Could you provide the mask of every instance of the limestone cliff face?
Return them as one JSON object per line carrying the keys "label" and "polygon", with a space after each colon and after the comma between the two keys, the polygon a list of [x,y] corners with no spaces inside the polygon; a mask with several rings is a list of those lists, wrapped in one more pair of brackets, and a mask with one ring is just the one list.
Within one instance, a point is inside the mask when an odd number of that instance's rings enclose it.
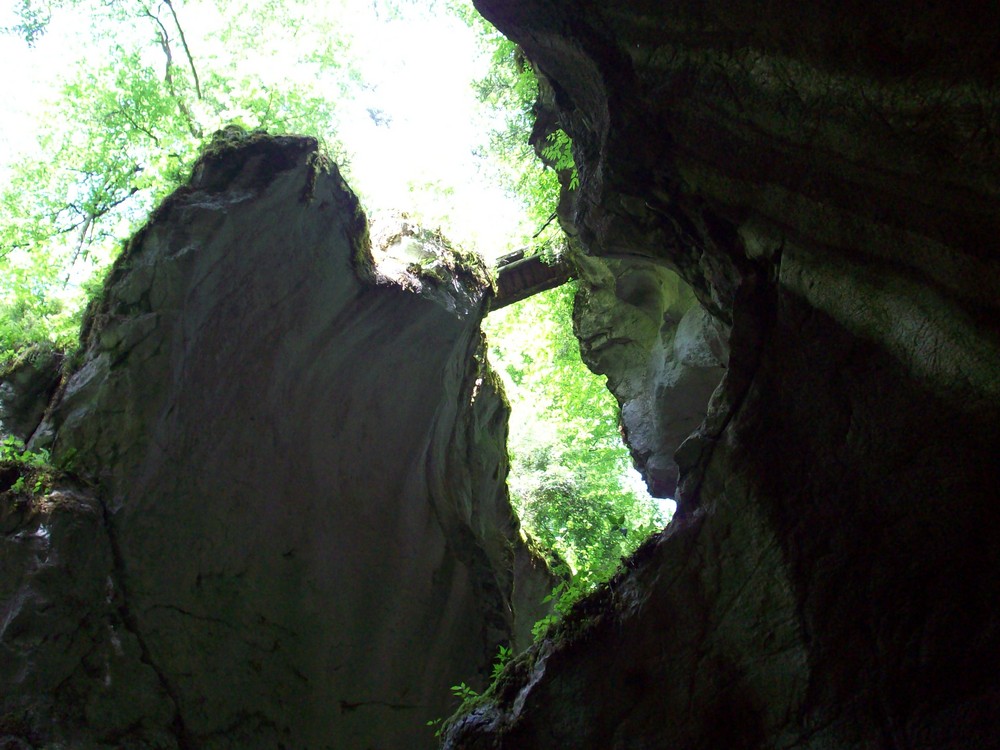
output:
{"label": "limestone cliff face", "polygon": [[678,468],[673,456],[678,448],[703,421],[710,397],[723,376],[728,358],[728,328],[704,310],[688,284],[666,266],[643,260],[624,261],[580,256],[576,261],[580,285],[574,308],[574,330],[580,342],[583,359],[595,372],[608,375],[608,386],[620,401],[623,435],[652,495],[672,498],[677,488]]}
{"label": "limestone cliff face", "polygon": [[529,630],[539,601],[515,601],[545,577],[520,542],[506,495],[506,405],[481,354],[480,316],[485,288],[469,273],[411,275],[408,289],[389,281],[372,266],[366,224],[356,199],[310,139],[253,137],[217,146],[200,163],[190,184],[170,197],[126,249],[91,316],[82,365],[67,382],[33,441],[51,446],[55,460],[90,482],[88,491],[65,489],[16,523],[4,541],[0,734],[34,746],[196,748],[416,748],[435,744],[426,721],[449,713],[449,686],[487,672],[496,647]]}
{"label": "limestone cliff face", "polygon": [[[477,0],[477,8],[520,45],[552,85],[554,118],[572,137],[582,185],[563,215],[587,253],[616,262],[618,279],[659,266],[679,274],[729,337],[727,369],[696,430],[676,451],[679,516],[604,589],[576,609],[559,633],[512,666],[497,690],[450,729],[447,748],[839,748],[1000,748],[1000,576],[997,438],[1000,434],[1000,270],[996,250],[1000,218],[1000,106],[995,8],[884,3],[630,2],[614,3]],[[603,338],[619,348],[596,360],[622,401],[651,392],[669,363],[663,342],[673,335],[665,318],[636,324],[638,306],[619,293],[601,324]],[[674,446],[647,418],[637,454],[663,457]]]}

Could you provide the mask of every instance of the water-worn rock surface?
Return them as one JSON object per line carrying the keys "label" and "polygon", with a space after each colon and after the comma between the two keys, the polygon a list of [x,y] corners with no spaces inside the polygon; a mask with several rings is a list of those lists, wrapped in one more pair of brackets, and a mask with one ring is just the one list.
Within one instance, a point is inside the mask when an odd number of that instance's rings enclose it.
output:
{"label": "water-worn rock surface", "polygon": [[506,495],[506,405],[483,358],[479,323],[485,286],[442,246],[421,251],[436,262],[412,269],[406,289],[372,267],[366,223],[354,196],[310,139],[228,135],[203,157],[190,184],[170,197],[128,247],[109,278],[103,298],[90,312],[82,360],[33,440],[89,484],[86,490],[65,489],[17,517],[5,515],[0,628],[0,736],[15,747],[244,748],[417,748],[435,744],[427,721],[449,713],[451,684],[480,681],[499,645],[526,634],[537,615],[547,574],[522,546]]}
{"label": "water-worn rock surface", "polygon": [[[663,748],[697,750],[772,748],[934,750],[1000,747],[1000,567],[997,440],[1000,435],[1000,267],[996,249],[1000,226],[1000,66],[995,31],[1000,22],[995,6],[779,2],[615,3],[476,0],[481,12],[524,48],[553,91],[545,116],[572,135],[581,185],[561,214],[586,251],[644,275],[642,299],[662,299],[645,269],[651,265],[675,270],[730,337],[727,370],[695,434],[677,449],[679,515],[606,588],[577,607],[561,630],[510,668],[494,693],[450,727],[448,748]],[[625,403],[632,393],[655,393],[667,330],[650,315],[645,335],[628,294],[619,296],[602,325],[621,353],[598,360]],[[641,439],[659,440],[649,421]],[[633,451],[659,455],[653,443]]]}

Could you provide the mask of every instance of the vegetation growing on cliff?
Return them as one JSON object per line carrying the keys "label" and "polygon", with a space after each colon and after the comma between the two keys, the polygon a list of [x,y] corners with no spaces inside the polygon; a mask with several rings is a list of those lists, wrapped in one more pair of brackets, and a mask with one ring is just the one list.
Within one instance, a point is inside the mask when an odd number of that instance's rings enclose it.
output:
{"label": "vegetation growing on cliff", "polygon": [[27,451],[23,442],[16,437],[7,435],[0,438],[0,493],[8,493],[29,498],[44,492],[52,480],[54,472],[49,463],[48,451]]}

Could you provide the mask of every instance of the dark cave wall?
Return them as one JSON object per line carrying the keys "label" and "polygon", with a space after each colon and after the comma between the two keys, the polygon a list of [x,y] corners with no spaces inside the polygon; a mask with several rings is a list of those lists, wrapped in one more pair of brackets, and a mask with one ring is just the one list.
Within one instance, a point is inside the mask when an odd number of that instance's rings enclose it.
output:
{"label": "dark cave wall", "polygon": [[[451,726],[446,748],[1000,748],[1000,559],[992,531],[1000,526],[996,446],[1000,431],[1000,269],[996,251],[1000,214],[999,105],[996,7],[933,8],[908,4],[671,3],[478,2],[476,7],[523,48],[552,88],[546,114],[571,134],[582,183],[577,194],[564,196],[563,221],[585,252],[623,265],[659,264],[680,274],[706,309],[730,330],[728,367],[698,429],[677,450],[679,516],[590,601],[581,603],[555,636],[528,653],[491,697]],[[645,358],[631,354],[601,361],[612,386],[654,373],[664,353],[651,346]],[[608,338],[629,330],[628,308],[607,322]]]}
{"label": "dark cave wall", "polygon": [[[724,317],[741,274],[734,264],[773,253],[786,240],[849,255],[872,266],[895,265],[957,292],[972,304],[990,306],[996,275],[989,250],[996,235],[996,62],[995,17],[970,4],[951,10],[952,23],[942,24],[926,9],[896,14],[891,3],[867,10],[847,4],[791,10],[783,4],[733,3],[620,3],[613,6],[570,1],[539,6],[529,2],[480,4],[481,12],[523,46],[553,86],[559,121],[573,136],[582,179],[575,226],[587,245],[609,255],[620,251],[669,259],[709,302],[714,295]],[[881,26],[897,30],[900,74],[878,59],[892,48],[873,49],[868,41]],[[936,54],[921,53],[924,41]]]}
{"label": "dark cave wall", "polygon": [[1000,664],[997,585],[1000,560],[993,533],[1000,518],[997,506],[998,468],[989,456],[1000,419],[998,409],[958,412],[955,402],[933,394],[897,360],[870,341],[860,339],[793,297],[780,300],[772,346],[766,351],[735,428],[751,450],[735,459],[751,467],[759,487],[759,498],[778,536],[796,593],[801,628],[809,644],[813,674],[808,700],[817,719],[852,721],[843,731],[891,747],[994,747],[1000,740],[998,670]]}

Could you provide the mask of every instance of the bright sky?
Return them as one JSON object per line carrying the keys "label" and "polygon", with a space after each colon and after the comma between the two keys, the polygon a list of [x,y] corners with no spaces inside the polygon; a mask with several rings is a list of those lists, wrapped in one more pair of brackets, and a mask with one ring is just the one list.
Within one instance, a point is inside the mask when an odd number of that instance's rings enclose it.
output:
{"label": "bright sky", "polygon": [[[504,253],[517,236],[528,232],[519,206],[499,189],[471,152],[482,143],[487,127],[470,83],[485,73],[489,64],[472,29],[444,9],[432,14],[421,1],[404,8],[403,16],[394,20],[376,14],[372,0],[349,0],[332,21],[348,25],[355,41],[353,50],[366,85],[356,101],[338,102],[341,115],[340,138],[352,155],[349,167],[350,181],[371,215],[381,209],[417,211],[433,224],[440,223],[451,240],[477,249],[489,258]],[[86,18],[71,10],[57,10],[49,31],[32,49],[14,35],[0,35],[0,65],[4,82],[0,106],[0,170],[19,154],[32,151],[35,139],[31,115],[58,90],[58,75],[86,53]],[[196,4],[174,0],[198,62],[198,31],[218,22],[218,13],[207,12],[198,17]],[[0,27],[14,24],[13,8],[19,0],[0,0]],[[265,65],[288,65],[288,75],[296,75],[289,62],[270,57]],[[450,196],[428,187],[450,188]],[[378,124],[368,111],[378,112]]]}
{"label": "bright sky", "polygon": [[[474,33],[458,19],[444,14],[433,17],[380,22],[369,21],[357,30],[366,41],[362,62],[365,79],[375,87],[346,121],[341,137],[356,152],[350,171],[360,190],[380,206],[422,209],[426,214],[446,215],[448,234],[458,241],[471,237],[482,252],[497,256],[507,250],[506,240],[517,232],[522,212],[484,172],[472,149],[481,144],[487,127],[470,83],[486,74],[489,62],[480,49]],[[436,182],[455,189],[453,200],[438,199],[423,187]],[[388,121],[380,126],[368,115],[367,107],[382,111]]]}
{"label": "bright sky", "polygon": [[[0,164],[5,166],[19,153],[29,150],[33,143],[33,132],[30,126],[30,114],[50,90],[50,82],[56,61],[61,56],[54,35],[41,41],[30,56],[27,45],[18,37],[11,35],[0,35],[0,68],[3,78],[3,94],[0,98],[0,117],[5,126],[0,129]],[[5,0],[0,6],[0,27],[7,27],[15,22],[11,0]]]}

